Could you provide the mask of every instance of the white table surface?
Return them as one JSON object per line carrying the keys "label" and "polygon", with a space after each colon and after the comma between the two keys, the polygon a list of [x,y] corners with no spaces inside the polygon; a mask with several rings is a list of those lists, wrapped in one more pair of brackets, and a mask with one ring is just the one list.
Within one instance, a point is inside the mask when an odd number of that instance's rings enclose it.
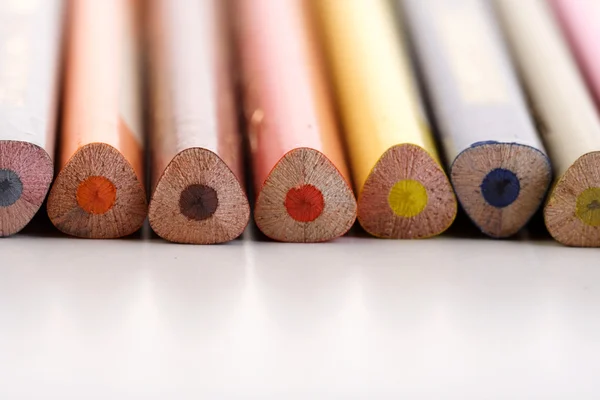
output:
{"label": "white table surface", "polygon": [[350,236],[328,244],[300,245],[258,241],[246,233],[245,239],[218,246],[173,245],[155,238],[96,241],[23,234],[0,241],[0,399],[112,400],[117,399],[558,399],[600,399],[600,249],[574,249],[562,247],[548,239],[501,241],[448,237],[419,241],[392,241]]}

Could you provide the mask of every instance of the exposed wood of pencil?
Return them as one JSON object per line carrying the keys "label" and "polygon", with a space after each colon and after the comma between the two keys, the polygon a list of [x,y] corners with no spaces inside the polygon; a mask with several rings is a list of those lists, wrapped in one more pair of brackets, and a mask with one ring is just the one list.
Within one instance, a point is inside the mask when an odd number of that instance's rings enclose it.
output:
{"label": "exposed wood of pencil", "polygon": [[60,56],[64,8],[62,0],[49,0],[26,5],[13,1],[0,1],[0,237],[14,234],[26,226],[38,210],[45,198],[53,176],[53,157],[55,138]]}
{"label": "exposed wood of pencil", "polygon": [[423,238],[437,235],[449,227],[456,214],[456,201],[449,182],[439,163],[433,139],[420,108],[420,100],[412,79],[412,71],[406,53],[402,37],[398,35],[392,9],[386,0],[363,0],[329,1],[313,0],[315,16],[319,17],[332,68],[331,74],[336,86],[348,144],[355,186],[358,193],[358,219],[364,229],[375,236],[387,238]]}
{"label": "exposed wood of pencil", "polygon": [[514,234],[522,228],[540,206],[551,180],[550,164],[531,118],[515,72],[512,66],[489,3],[478,0],[402,0],[410,30],[434,111],[446,156],[451,168],[451,179],[458,198],[467,214],[483,232],[493,237],[506,237]]}
{"label": "exposed wood of pencil", "polygon": [[595,100],[597,109],[600,109],[600,70],[598,67],[600,64],[600,47],[597,42],[600,37],[600,2],[594,0],[588,1],[558,0],[550,0],[556,15],[569,41],[590,89]]}
{"label": "exposed wood of pencil", "polygon": [[236,121],[234,90],[230,70],[228,38],[220,0],[153,0],[150,4],[148,26],[150,30],[149,45],[151,55],[152,126],[151,133],[153,192],[149,208],[149,221],[155,232],[167,240],[184,243],[206,244],[226,242],[240,236],[249,221],[250,211],[248,201],[240,183],[244,179],[242,167],[241,140]]}
{"label": "exposed wood of pencil", "polygon": [[549,5],[541,1],[527,0],[499,0],[495,3],[501,18],[538,118],[541,132],[558,178],[550,194],[544,209],[545,223],[552,236],[561,243],[574,246],[600,246],[600,171],[597,167],[600,160],[600,121],[582,78],[553,17]]}
{"label": "exposed wood of pencil", "polygon": [[295,242],[314,242],[330,240],[342,235],[350,229],[356,217],[356,203],[348,180],[348,174],[318,47],[313,35],[307,7],[309,3],[303,0],[238,0],[233,3],[232,10],[236,18],[238,44],[241,54],[245,100],[245,111],[248,121],[257,197],[255,209],[255,221],[263,233],[276,240]]}
{"label": "exposed wood of pencil", "polygon": [[143,179],[142,142],[140,120],[140,95],[138,91],[137,28],[137,2],[133,0],[71,0],[63,126],[59,156],[60,171],[51,189],[47,204],[49,218],[57,228],[70,235],[89,238],[114,238],[131,234],[141,227],[146,216],[147,208]]}

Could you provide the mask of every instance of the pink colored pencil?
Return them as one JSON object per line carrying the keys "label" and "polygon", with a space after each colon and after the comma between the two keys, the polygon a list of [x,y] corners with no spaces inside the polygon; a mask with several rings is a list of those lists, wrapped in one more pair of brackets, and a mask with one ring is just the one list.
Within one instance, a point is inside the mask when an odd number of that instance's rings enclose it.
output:
{"label": "pink colored pencil", "polygon": [[290,242],[319,242],[333,239],[344,234],[352,225],[356,216],[356,204],[348,179],[348,172],[317,38],[311,23],[309,2],[305,0],[235,0],[231,9],[240,56],[245,115],[247,119],[257,197],[254,212],[256,224],[266,236],[276,240]]}
{"label": "pink colored pencil", "polygon": [[596,0],[549,0],[552,6],[555,14],[571,46],[572,51],[577,59],[580,68],[587,81],[589,87],[598,108],[600,108],[600,46],[598,42],[600,39],[600,2]]}

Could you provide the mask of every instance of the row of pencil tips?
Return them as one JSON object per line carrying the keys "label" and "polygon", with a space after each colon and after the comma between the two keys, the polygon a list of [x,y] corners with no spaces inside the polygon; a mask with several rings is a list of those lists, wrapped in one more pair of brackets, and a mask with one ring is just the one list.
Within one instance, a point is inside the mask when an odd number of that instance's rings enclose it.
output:
{"label": "row of pencil tips", "polygon": [[13,235],[28,223],[47,198],[47,212],[54,226],[69,235],[88,238],[118,238],[139,230],[147,217],[156,234],[172,242],[206,244],[230,241],[243,233],[251,215],[245,176],[255,194],[253,216],[260,231],[276,241],[317,242],[335,239],[348,231],[357,219],[365,230],[376,237],[411,239],[438,236],[453,223],[459,203],[484,234],[500,238],[518,233],[541,206],[549,234],[565,245],[600,247],[600,45],[600,2],[561,0],[107,0],[8,0],[0,2],[0,236]]}

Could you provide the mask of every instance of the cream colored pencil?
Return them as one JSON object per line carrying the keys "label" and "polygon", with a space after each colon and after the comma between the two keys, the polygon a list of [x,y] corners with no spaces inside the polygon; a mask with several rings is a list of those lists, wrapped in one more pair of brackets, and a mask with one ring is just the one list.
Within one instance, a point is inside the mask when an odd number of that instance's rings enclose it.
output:
{"label": "cream colored pencil", "polygon": [[546,225],[553,238],[564,244],[574,246],[600,246],[600,157],[600,121],[587,88],[547,3],[540,0],[496,0],[495,4],[509,42],[512,48],[526,88],[530,96],[542,135],[558,178],[549,196],[544,212]]}

